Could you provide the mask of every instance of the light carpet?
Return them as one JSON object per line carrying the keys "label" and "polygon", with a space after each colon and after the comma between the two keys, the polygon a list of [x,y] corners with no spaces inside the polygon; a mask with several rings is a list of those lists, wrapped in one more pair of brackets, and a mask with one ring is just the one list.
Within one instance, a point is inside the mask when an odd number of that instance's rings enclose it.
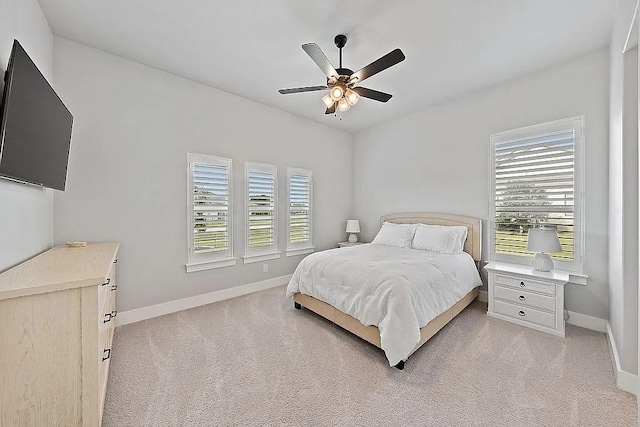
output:
{"label": "light carpet", "polygon": [[637,418],[635,397],[616,388],[605,334],[567,325],[567,337],[563,339],[488,317],[485,304],[474,302],[411,357],[402,371],[389,367],[382,351],[307,310],[294,310],[292,302],[284,299],[285,287],[277,288],[116,328],[103,421],[103,426],[302,425],[532,426],[635,426]]}

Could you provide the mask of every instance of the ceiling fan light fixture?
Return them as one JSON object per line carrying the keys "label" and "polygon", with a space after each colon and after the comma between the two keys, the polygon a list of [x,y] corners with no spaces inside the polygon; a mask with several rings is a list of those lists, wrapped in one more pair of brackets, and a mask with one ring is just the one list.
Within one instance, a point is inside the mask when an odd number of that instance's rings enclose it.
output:
{"label": "ceiling fan light fixture", "polygon": [[338,107],[339,111],[343,112],[349,110],[351,106],[347,100],[346,98],[343,98],[338,101]]}
{"label": "ceiling fan light fixture", "polygon": [[327,95],[323,96],[322,100],[326,106],[328,108],[332,107],[335,101],[333,99],[330,95],[331,94],[325,94]]}
{"label": "ceiling fan light fixture", "polygon": [[[342,120],[342,112],[347,111],[358,102],[361,97],[385,103],[391,99],[393,95],[359,86],[361,82],[405,60],[405,56],[401,49],[397,48],[355,72],[343,66],[342,57],[342,49],[346,46],[347,38],[344,34],[340,34],[335,37],[334,42],[339,51],[339,67],[335,68],[328,59],[326,55],[316,43],[305,43],[301,47],[326,77],[326,85],[310,86],[285,89],[279,89],[279,93],[284,95],[298,93],[321,91],[325,93],[322,100],[326,107],[325,114],[334,114]],[[357,83],[358,87],[354,87]]]}
{"label": "ceiling fan light fixture", "polygon": [[340,86],[335,85],[337,86],[332,87],[330,91],[330,96],[334,101],[338,101],[343,98],[344,93],[344,89]]}
{"label": "ceiling fan light fixture", "polygon": [[345,96],[345,97],[347,101],[350,106],[354,106],[358,101],[360,97],[358,93],[350,89],[347,89]]}

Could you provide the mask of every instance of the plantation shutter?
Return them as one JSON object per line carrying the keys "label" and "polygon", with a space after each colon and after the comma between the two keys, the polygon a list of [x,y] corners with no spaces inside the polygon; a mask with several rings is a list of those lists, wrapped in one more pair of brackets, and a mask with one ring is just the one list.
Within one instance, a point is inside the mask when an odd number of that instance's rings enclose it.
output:
{"label": "plantation shutter", "polygon": [[192,207],[191,212],[191,242],[190,253],[196,257],[219,258],[231,256],[231,218],[230,214],[231,192],[231,160],[211,156],[197,155],[190,155],[189,161],[190,175],[190,186]]}
{"label": "plantation shutter", "polygon": [[247,207],[247,254],[254,253],[271,252],[277,250],[277,236],[276,232],[277,220],[277,194],[276,190],[277,180],[277,170],[276,166],[246,163]]}
{"label": "plantation shutter", "polygon": [[542,134],[528,135],[513,139],[494,142],[494,172],[493,187],[495,210],[495,233],[494,250],[496,254],[523,256],[532,254],[526,250],[527,234],[529,227],[544,225],[556,227],[562,247],[562,253],[551,254],[556,261],[573,262],[574,258],[575,238],[575,158],[576,130],[570,126],[566,129]]}
{"label": "plantation shutter", "polygon": [[288,232],[289,236],[288,240],[291,247],[298,246],[311,246],[312,222],[312,180],[311,171],[296,170],[290,169],[288,174],[289,188],[289,228]]}

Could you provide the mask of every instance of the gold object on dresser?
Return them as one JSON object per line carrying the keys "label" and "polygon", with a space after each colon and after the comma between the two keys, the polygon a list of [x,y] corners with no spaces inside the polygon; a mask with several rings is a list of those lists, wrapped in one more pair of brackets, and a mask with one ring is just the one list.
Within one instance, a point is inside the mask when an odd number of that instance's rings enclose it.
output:
{"label": "gold object on dresser", "polygon": [[90,243],[84,248],[55,247],[5,272],[0,275],[0,409],[0,425],[34,425],[97,426],[101,423],[114,327],[115,308],[116,274],[118,243]]}

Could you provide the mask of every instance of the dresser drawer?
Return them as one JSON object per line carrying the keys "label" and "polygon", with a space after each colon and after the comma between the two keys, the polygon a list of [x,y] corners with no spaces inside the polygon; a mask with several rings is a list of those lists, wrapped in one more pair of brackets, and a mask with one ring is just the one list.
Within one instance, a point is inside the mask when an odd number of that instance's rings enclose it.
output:
{"label": "dresser drawer", "polygon": [[115,262],[111,267],[108,273],[104,282],[100,286],[98,290],[98,307],[102,307],[107,300],[108,300],[111,293],[112,288],[116,283],[116,274],[117,268]]}
{"label": "dresser drawer", "polygon": [[553,283],[511,276],[500,274],[495,274],[495,284],[509,287],[538,292],[550,295],[555,295],[555,286]]}
{"label": "dresser drawer", "polygon": [[109,366],[111,357],[110,326],[106,325],[100,327],[99,340],[98,345],[99,367],[98,390],[100,398],[100,420],[102,418],[108,375]]}
{"label": "dresser drawer", "polygon": [[496,300],[494,303],[494,310],[495,312],[512,318],[533,323],[544,327],[553,328],[555,327],[555,316],[554,314],[523,306]]}
{"label": "dresser drawer", "polygon": [[520,305],[528,306],[534,308],[548,311],[555,312],[556,301],[554,297],[550,296],[533,293],[522,289],[517,289],[499,286],[494,286],[494,297],[500,299]]}

